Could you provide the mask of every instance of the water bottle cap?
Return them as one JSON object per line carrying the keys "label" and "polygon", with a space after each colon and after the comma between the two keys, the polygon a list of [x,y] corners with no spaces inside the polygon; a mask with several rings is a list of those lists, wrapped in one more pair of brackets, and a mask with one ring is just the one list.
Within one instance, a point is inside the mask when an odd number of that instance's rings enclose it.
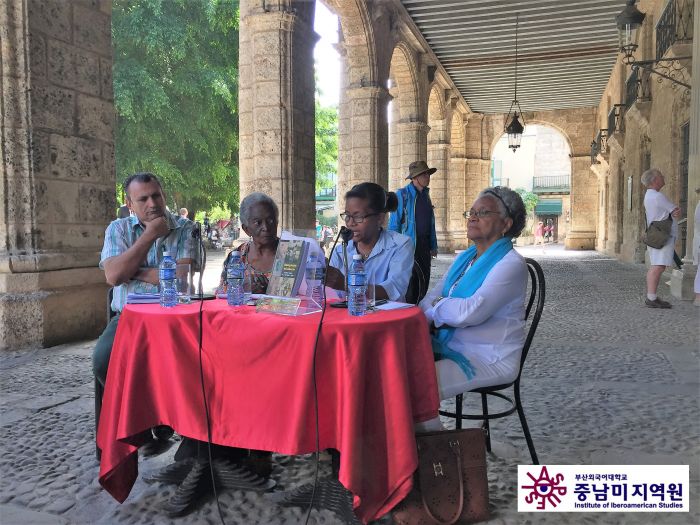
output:
{"label": "water bottle cap", "polygon": [[168,251],[164,251],[163,254],[164,257],[168,257],[170,256],[170,252]]}
{"label": "water bottle cap", "polygon": [[353,260],[360,260],[362,259],[362,255],[360,254],[354,254],[353,256]]}
{"label": "water bottle cap", "polygon": [[240,251],[236,250],[233,250],[231,253],[232,258],[234,256],[240,256]]}

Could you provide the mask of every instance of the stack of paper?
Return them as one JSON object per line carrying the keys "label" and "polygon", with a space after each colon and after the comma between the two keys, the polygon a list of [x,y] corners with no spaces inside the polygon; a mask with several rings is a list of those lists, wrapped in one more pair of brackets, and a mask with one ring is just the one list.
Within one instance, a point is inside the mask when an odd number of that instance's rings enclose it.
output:
{"label": "stack of paper", "polygon": [[385,303],[377,305],[376,308],[378,310],[392,310],[408,308],[415,306],[414,304],[399,302],[389,301]]}
{"label": "stack of paper", "polygon": [[156,293],[129,293],[127,296],[127,304],[151,304],[160,302],[160,294]]}

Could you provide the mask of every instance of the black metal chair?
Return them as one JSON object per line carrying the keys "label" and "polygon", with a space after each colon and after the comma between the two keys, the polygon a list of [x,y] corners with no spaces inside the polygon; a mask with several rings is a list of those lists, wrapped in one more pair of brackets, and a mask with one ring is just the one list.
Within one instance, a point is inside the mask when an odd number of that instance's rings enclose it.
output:
{"label": "black metal chair", "polygon": [[406,295],[406,301],[412,304],[418,304],[422,298],[426,295],[428,286],[429,283],[426,282],[425,275],[417,261],[414,261],[411,277]]}
{"label": "black metal chair", "polygon": [[[534,445],[531,437],[521,401],[520,385],[522,370],[538,325],[541,317],[545,299],[545,284],[544,275],[541,267],[534,259],[526,258],[530,280],[530,293],[527,305],[525,319],[530,322],[528,332],[522,351],[519,370],[517,378],[510,383],[475,389],[470,391],[481,394],[482,406],[482,414],[462,414],[463,394],[457,395],[455,401],[455,412],[439,411],[440,415],[456,418],[456,429],[462,429],[462,420],[483,420],[486,434],[486,441],[487,451],[491,451],[489,420],[509,416],[517,410],[533,464],[539,464]],[[488,395],[504,400],[511,406],[506,410],[492,414],[488,413]],[[513,386],[514,399],[500,392]],[[532,307],[537,303],[533,313]]]}

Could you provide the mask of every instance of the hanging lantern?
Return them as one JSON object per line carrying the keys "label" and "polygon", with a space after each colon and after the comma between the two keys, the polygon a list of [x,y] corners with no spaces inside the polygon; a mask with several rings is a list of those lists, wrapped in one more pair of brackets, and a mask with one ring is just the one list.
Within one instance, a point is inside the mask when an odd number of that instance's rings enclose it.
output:
{"label": "hanging lantern", "polygon": [[620,51],[623,55],[623,63],[630,64],[635,61],[633,54],[638,47],[638,41],[641,27],[646,15],[638,10],[635,5],[636,0],[627,0],[627,5],[616,17],[616,24],[618,29],[619,39],[619,47]]}
{"label": "hanging lantern", "polygon": [[[516,14],[515,47],[515,67],[514,98],[512,102],[508,113],[504,122],[504,130],[508,135],[509,148],[514,152],[521,146],[521,140],[524,129],[524,119],[522,113],[517,97],[517,81],[518,51],[518,34],[519,16]],[[519,117],[523,119],[523,123],[520,122]]]}
{"label": "hanging lantern", "polygon": [[521,144],[521,140],[524,129],[524,127],[519,120],[519,116],[517,110],[513,115],[511,122],[508,125],[505,130],[508,135],[508,143],[509,147],[515,152],[517,148],[519,148]]}

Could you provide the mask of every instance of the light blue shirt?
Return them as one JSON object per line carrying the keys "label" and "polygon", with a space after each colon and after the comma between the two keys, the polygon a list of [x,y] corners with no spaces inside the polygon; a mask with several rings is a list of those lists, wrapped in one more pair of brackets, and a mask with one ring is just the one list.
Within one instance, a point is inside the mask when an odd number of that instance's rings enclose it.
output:
{"label": "light blue shirt", "polygon": [[[194,222],[166,211],[170,231],[167,236],[157,239],[149,249],[146,259],[140,267],[157,268],[162,260],[164,251],[168,251],[175,260],[190,258],[194,261],[198,260],[197,242],[192,235]],[[145,231],[145,227],[139,223],[138,218],[134,215],[129,217],[113,221],[107,228],[99,266],[104,270],[104,261],[127,251]],[[121,312],[126,302],[127,293],[158,293],[158,286],[147,282],[136,280],[130,280],[129,282],[115,287],[111,306],[114,311]]]}
{"label": "light blue shirt", "polygon": [[[404,301],[413,268],[414,254],[414,248],[410,237],[390,230],[382,229],[378,240],[365,262],[365,270],[370,284],[383,287],[391,301]],[[331,257],[330,266],[337,268],[344,274],[343,249],[342,245],[337,245]],[[353,241],[348,242],[347,256],[349,265],[353,256],[358,253]]]}

